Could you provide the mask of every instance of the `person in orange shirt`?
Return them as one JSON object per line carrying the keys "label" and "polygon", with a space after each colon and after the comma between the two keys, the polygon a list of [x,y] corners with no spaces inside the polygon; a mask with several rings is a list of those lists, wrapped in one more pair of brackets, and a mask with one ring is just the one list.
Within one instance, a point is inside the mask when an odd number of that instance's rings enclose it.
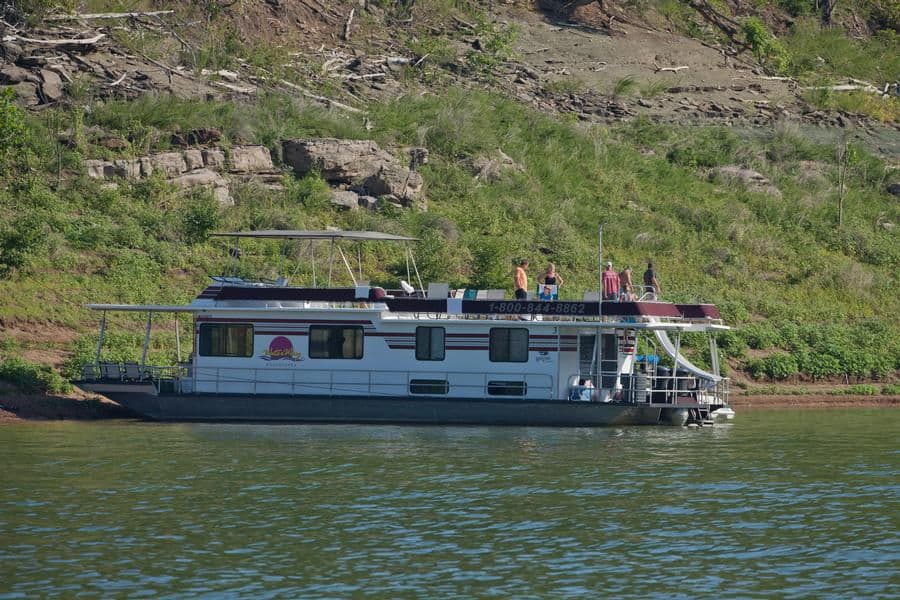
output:
{"label": "person in orange shirt", "polygon": [[516,269],[514,279],[515,300],[523,300],[527,299],[528,280],[526,272],[529,265],[528,260],[522,260]]}

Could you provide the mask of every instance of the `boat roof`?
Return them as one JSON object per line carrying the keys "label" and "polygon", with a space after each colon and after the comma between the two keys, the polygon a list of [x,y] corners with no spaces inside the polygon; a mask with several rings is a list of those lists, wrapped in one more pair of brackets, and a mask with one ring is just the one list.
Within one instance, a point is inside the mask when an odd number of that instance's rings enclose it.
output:
{"label": "boat roof", "polygon": [[168,305],[146,304],[135,305],[127,304],[86,304],[85,307],[90,310],[100,311],[123,312],[144,312],[167,313],[191,313],[204,312],[193,305]]}
{"label": "boat roof", "polygon": [[258,231],[234,232],[218,232],[209,234],[213,236],[244,238],[280,239],[315,240],[342,240],[365,241],[419,241],[419,238],[410,237],[372,231],[314,230],[256,230]]}

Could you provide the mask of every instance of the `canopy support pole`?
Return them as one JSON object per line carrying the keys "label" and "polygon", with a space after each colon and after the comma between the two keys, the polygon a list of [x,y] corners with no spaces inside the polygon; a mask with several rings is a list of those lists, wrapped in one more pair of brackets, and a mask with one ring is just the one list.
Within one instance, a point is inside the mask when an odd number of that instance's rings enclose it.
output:
{"label": "canopy support pole", "polygon": [[354,286],[354,287],[358,284],[354,275],[353,270],[348,260],[340,247],[337,247],[338,251],[347,269]]}
{"label": "canopy support pole", "polygon": [[102,311],[102,316],[98,342],[95,359],[95,365],[99,371],[99,367],[101,355],[101,351],[104,340],[106,324],[106,311]]}
{"label": "canopy support pole", "polygon": [[418,284],[423,297],[426,297],[425,289],[418,270],[415,260],[414,256],[410,250],[409,254],[411,259],[413,268],[415,273]]}
{"label": "canopy support pole", "polygon": [[603,257],[602,252],[603,228],[603,223],[598,224],[598,303],[598,316],[602,318],[602,304],[604,296],[603,281],[603,274],[602,261]]}
{"label": "canopy support pole", "polygon": [[315,253],[314,242],[310,240],[309,247],[312,266],[312,270],[313,286],[315,288],[317,287],[316,268],[316,257]]}
{"label": "canopy support pole", "polygon": [[333,263],[335,242],[335,238],[331,238],[330,250],[329,255],[329,264],[328,285],[329,289],[332,285],[332,281]]}
{"label": "canopy support pole", "polygon": [[140,365],[142,372],[146,365],[146,360],[148,352],[149,346],[150,336],[152,324],[152,312],[148,312],[148,318],[146,328],[142,356]]}
{"label": "canopy support pole", "polygon": [[[680,352],[681,334],[682,332],[679,330],[676,335],[675,346],[674,366],[673,373],[673,378],[677,383],[678,371],[678,365]],[[676,382],[676,391],[678,385]]]}
{"label": "canopy support pole", "polygon": [[176,349],[176,358],[177,362],[181,363],[181,347],[180,336],[179,319],[177,313],[175,315],[175,327]]}

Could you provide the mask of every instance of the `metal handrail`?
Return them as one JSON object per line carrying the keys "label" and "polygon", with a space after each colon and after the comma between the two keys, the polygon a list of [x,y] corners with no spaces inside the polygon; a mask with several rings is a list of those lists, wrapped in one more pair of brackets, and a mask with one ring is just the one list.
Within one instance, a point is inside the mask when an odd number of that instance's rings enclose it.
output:
{"label": "metal handrail", "polygon": [[[729,392],[729,378],[724,378],[709,385],[700,385],[700,379],[693,376],[666,376],[654,377],[649,374],[633,373],[624,373],[609,371],[601,371],[586,373],[571,373],[565,378],[569,391],[583,389],[583,386],[571,383],[581,378],[590,378],[594,384],[594,389],[616,392],[621,392],[621,400],[638,403],[636,399],[638,391],[646,393],[648,398],[647,402],[652,402],[654,397],[661,398],[662,402],[657,403],[675,404],[679,398],[693,397],[698,404],[710,404],[727,403]],[[638,390],[634,387],[625,387],[620,378],[644,374],[649,385],[644,390]],[[616,388],[603,388],[598,384],[603,381],[603,377],[614,377],[618,380]],[[653,387],[652,382],[664,382],[662,386]],[[696,385],[679,385],[679,382]]]}
{"label": "metal handrail", "polygon": [[[435,379],[442,376],[448,381],[451,389],[472,392],[479,389],[480,394],[473,394],[469,397],[486,399],[499,397],[488,393],[489,383],[493,381],[523,382],[528,386],[524,397],[554,399],[554,379],[552,375],[526,373],[499,373],[464,371],[439,371],[419,372],[404,370],[367,370],[327,371],[328,377],[316,382],[316,375],[323,375],[322,371],[317,372],[282,369],[223,367],[194,367],[194,374],[191,380],[195,391],[207,384],[213,384],[213,393],[223,393],[229,385],[246,384],[251,386],[250,395],[259,394],[259,386],[268,384],[289,387],[287,395],[298,396],[297,388],[316,389],[331,396],[347,393],[364,393],[372,396],[395,395],[381,390],[403,386],[408,391],[412,379]],[[337,376],[366,374],[366,381],[336,381]],[[376,375],[397,375],[397,380],[392,382],[375,382],[372,378]],[[291,372],[290,380],[284,379],[266,378],[274,372]],[[461,378],[480,379],[478,384],[463,382]]]}

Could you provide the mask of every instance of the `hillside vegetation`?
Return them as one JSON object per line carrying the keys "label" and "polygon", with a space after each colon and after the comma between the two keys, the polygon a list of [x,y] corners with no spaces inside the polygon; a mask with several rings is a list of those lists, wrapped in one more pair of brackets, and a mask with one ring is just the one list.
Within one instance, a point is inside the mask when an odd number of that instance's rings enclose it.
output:
{"label": "hillside vegetation", "polygon": [[[666,300],[714,302],[737,330],[721,335],[720,346],[730,365],[753,377],[780,380],[894,380],[900,367],[900,322],[897,318],[900,204],[885,189],[896,180],[896,158],[875,155],[845,132],[821,144],[791,121],[764,128],[682,125],[641,118],[599,124],[534,109],[511,98],[491,83],[511,51],[515,23],[494,21],[475,2],[406,2],[420,26],[454,18],[475,24],[493,47],[469,59],[454,37],[417,35],[402,42],[438,59],[437,70],[401,72],[395,95],[366,102],[366,115],[327,109],[283,90],[263,89],[253,97],[185,99],[163,93],[120,99],[99,96],[91,87],[70,83],[68,100],[35,112],[18,107],[10,90],[0,96],[0,315],[6,339],[0,353],[6,372],[22,372],[21,358],[66,365],[70,376],[79,362],[91,359],[96,317],[82,307],[89,302],[187,302],[205,285],[207,275],[233,271],[268,275],[285,252],[296,284],[312,283],[310,255],[273,243],[247,244],[239,264],[229,258],[223,243],[208,235],[215,230],[340,228],[381,230],[421,237],[416,253],[423,281],[448,281],[452,287],[509,287],[514,259],[530,258],[535,271],[551,260],[566,278],[563,297],[572,300],[596,286],[597,224],[604,223],[604,257],[641,272],[647,260],[655,261]],[[429,210],[341,211],[331,204],[329,186],[315,174],[298,180],[286,171],[280,192],[252,182],[233,187],[234,207],[221,207],[210,192],[177,190],[160,177],[111,184],[85,176],[82,164],[88,158],[131,158],[169,149],[173,133],[216,127],[224,145],[255,143],[266,145],[277,159],[282,139],[300,137],[375,139],[383,148],[426,146],[431,160],[421,168]],[[799,4],[777,6],[778,16],[798,12],[792,26],[771,17],[766,22],[792,57],[788,69],[800,76],[824,81],[846,73],[887,83],[897,75],[896,22],[857,42],[837,28],[827,30]],[[185,12],[203,11],[215,28],[194,43],[193,67],[274,69],[274,43],[228,38],[236,29],[231,7],[211,2]],[[363,269],[374,283],[394,288],[407,269],[400,248],[366,245]],[[736,165],[765,175],[777,193],[740,182],[717,169]],[[377,36],[405,17],[402,3],[384,3],[386,16],[372,23],[372,45],[384,44]],[[135,333],[109,337],[110,357],[136,357],[142,335]],[[476,177],[475,161],[503,154],[516,164],[491,177]],[[280,75],[329,93],[328,83],[295,68]],[[657,4],[655,17],[676,22],[688,4]],[[145,3],[116,4],[93,1],[79,10],[153,8]],[[173,333],[169,322],[151,350],[161,360]],[[824,55],[825,66],[810,57],[829,47],[854,50]],[[140,332],[138,321],[118,316],[116,324]],[[165,57],[174,50],[155,45],[143,51]],[[459,79],[457,64],[463,64],[474,87]],[[112,137],[126,142],[112,148],[101,142]],[[36,20],[47,7],[40,2],[31,13]],[[687,346],[703,362],[703,348]]]}

